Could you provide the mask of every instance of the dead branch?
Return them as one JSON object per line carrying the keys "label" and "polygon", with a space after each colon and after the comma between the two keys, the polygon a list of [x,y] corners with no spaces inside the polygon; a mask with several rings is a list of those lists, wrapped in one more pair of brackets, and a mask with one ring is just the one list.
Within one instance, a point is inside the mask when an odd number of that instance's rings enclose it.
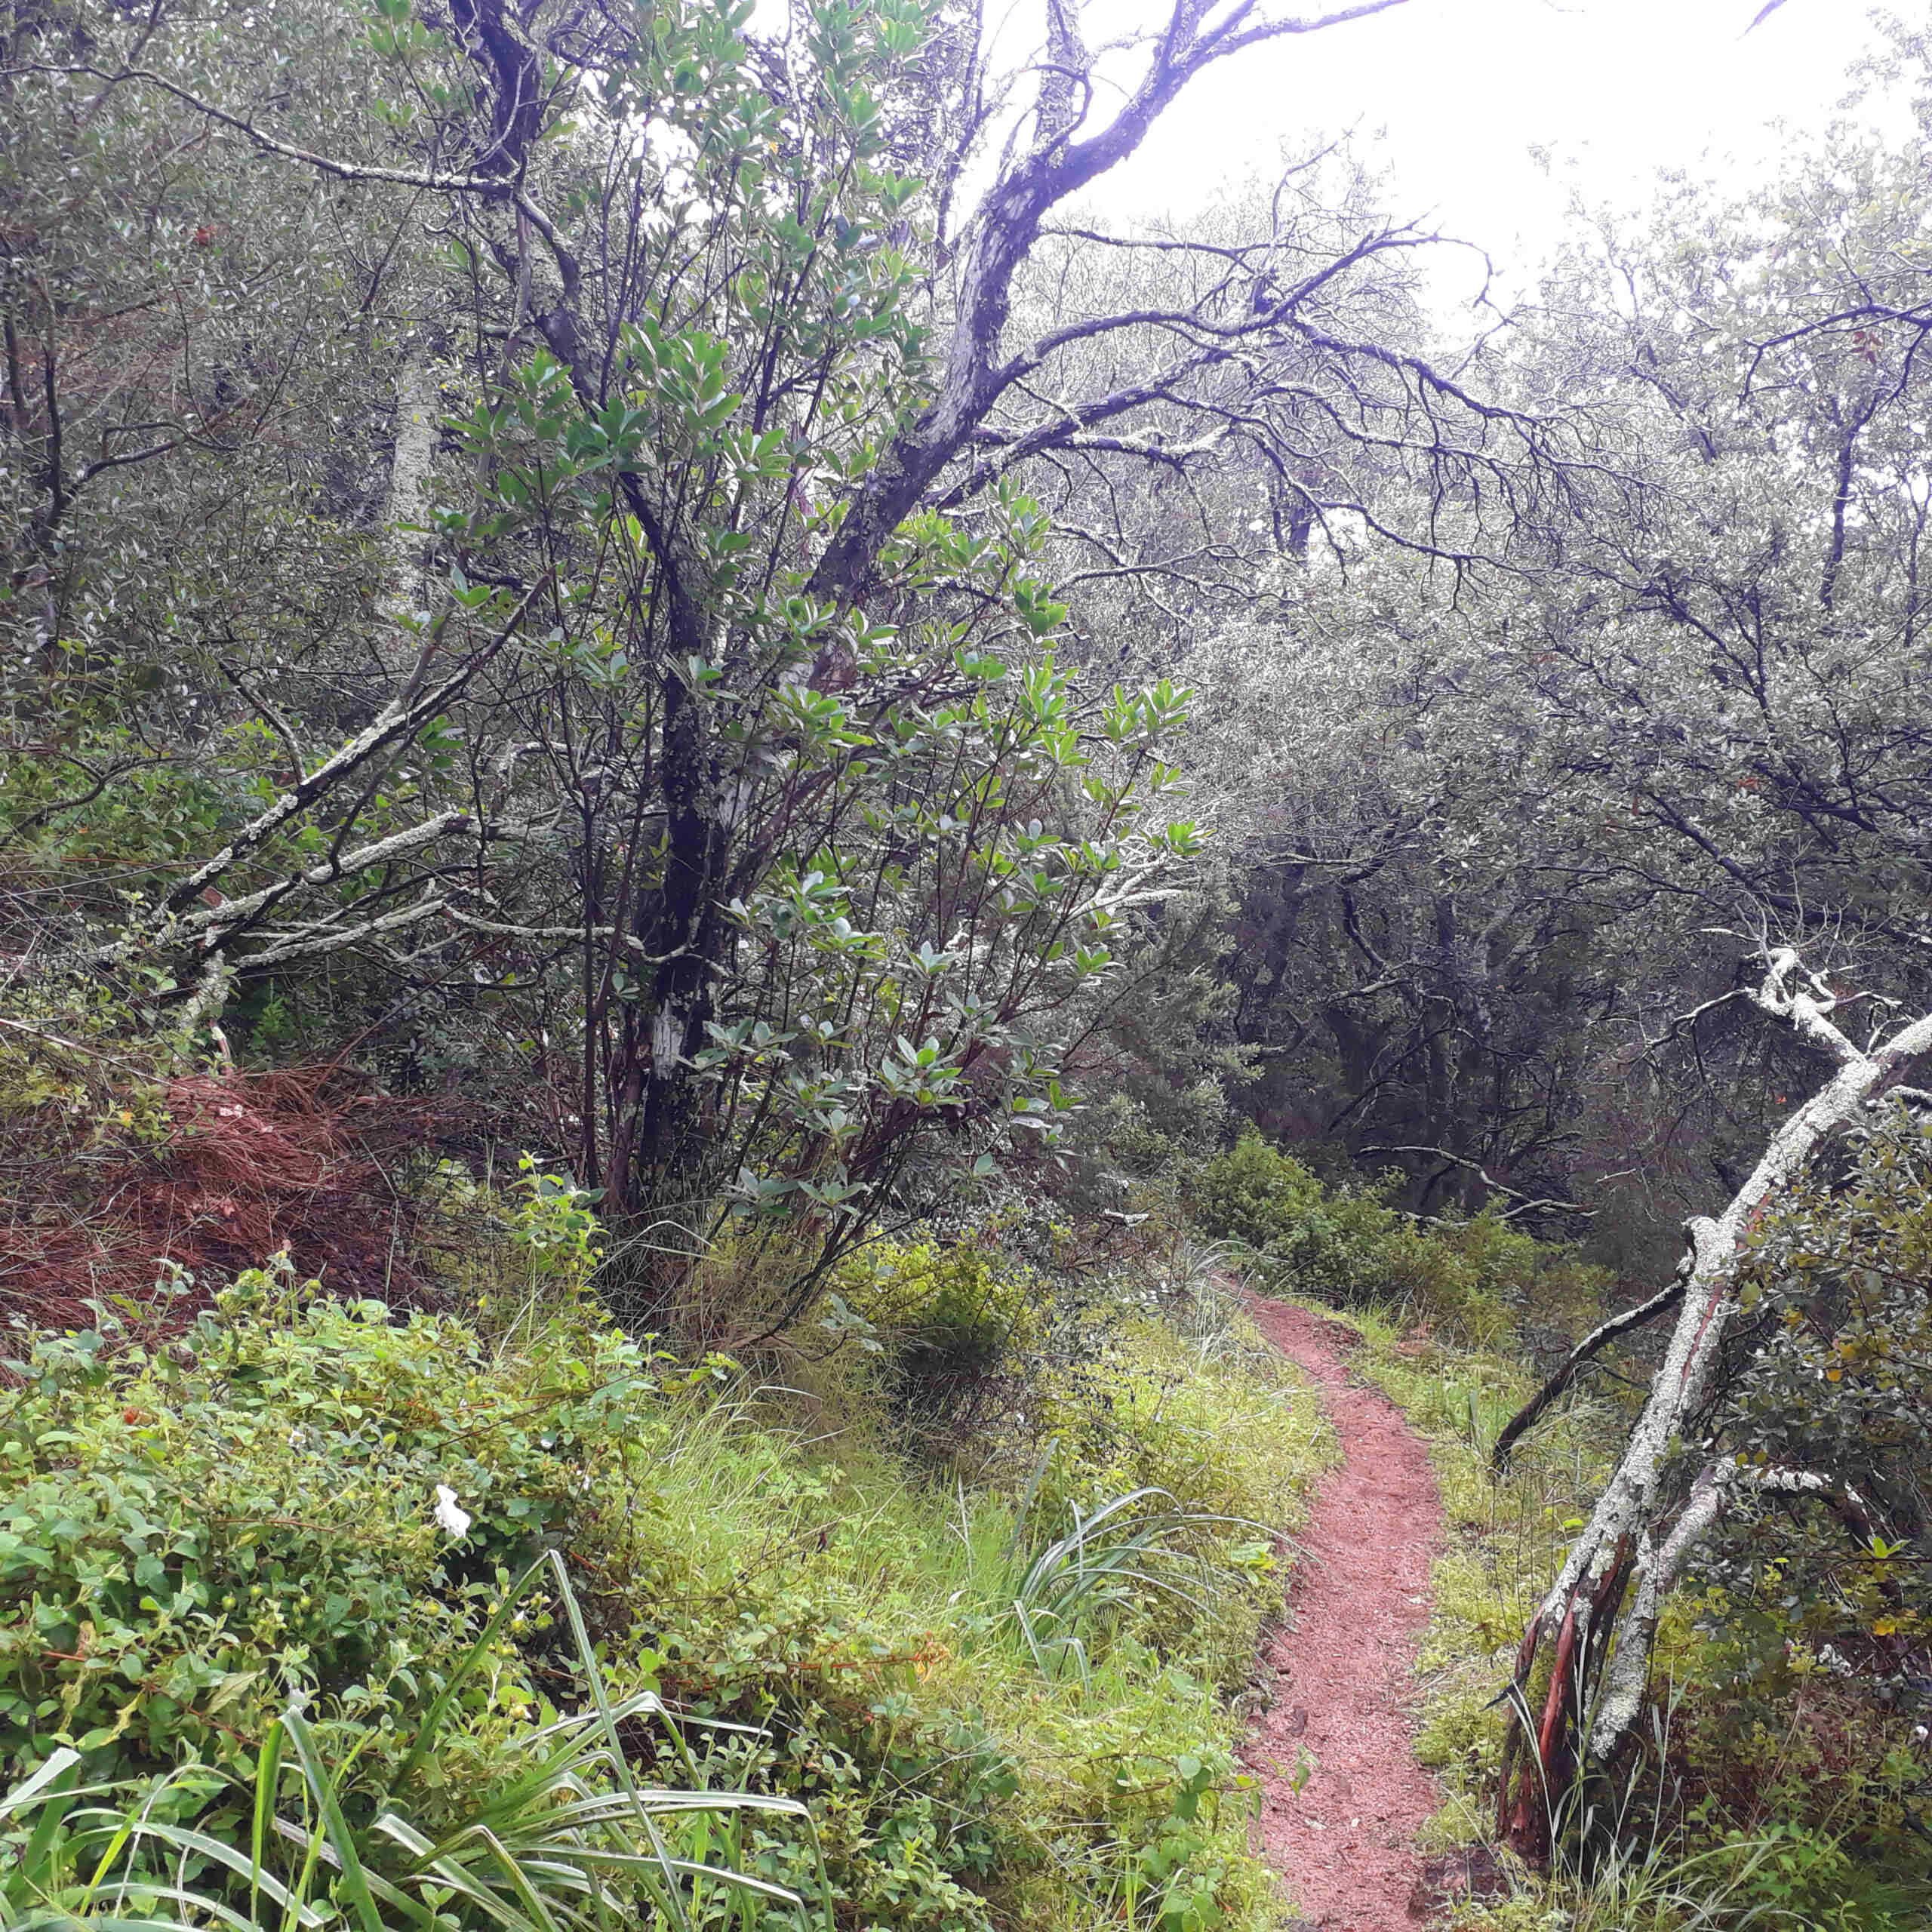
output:
{"label": "dead branch", "polygon": [[[1518,1204],[1498,1217],[1506,1220],[1534,1211],[1563,1212],[1586,1219],[1593,1218],[1596,1211],[1559,1198],[1531,1196],[1494,1179],[1480,1163],[1434,1145],[1376,1143],[1364,1146],[1358,1150],[1363,1155],[1380,1153],[1410,1153],[1426,1155],[1460,1167],[1475,1174],[1484,1186]],[[1380,990],[1380,986],[1357,990],[1356,997],[1364,990]]]}
{"label": "dead branch", "polygon": [[1583,1761],[1608,1764],[1630,1736],[1644,1703],[1651,1645],[1661,1607],[1689,1552],[1708,1532],[1723,1506],[1724,1481],[1716,1464],[1706,1464],[1680,1503],[1672,1497],[1677,1447],[1706,1404],[1738,1300],[1749,1232],[1774,1195],[1800,1177],[1819,1146],[1852,1124],[1911,1062],[1932,1051],[1932,1013],[1912,1021],[1869,1051],[1860,1049],[1831,1018],[1836,1000],[1789,946],[1766,949],[1761,981],[1744,996],[1763,1014],[1786,1023],[1834,1062],[1832,1078],[1778,1128],[1752,1172],[1718,1218],[1690,1223],[1692,1254],[1683,1276],[1677,1321],[1644,1410],[1590,1518],[1527,1630],[1514,1679],[1519,1697],[1543,1644],[1571,1640],[1584,1662],[1552,1688],[1556,1705],[1531,1742],[1518,1709],[1498,1802],[1500,1830],[1527,1857],[1546,1854],[1549,1827]]}
{"label": "dead branch", "polygon": [[1506,1473],[1515,1444],[1534,1426],[1572,1383],[1580,1370],[1613,1341],[1635,1331],[1675,1306],[1681,1300],[1695,1251],[1693,1247],[1673,1282],[1649,1299],[1606,1320],[1582,1340],[1528,1401],[1521,1407],[1498,1436],[1491,1451],[1491,1469],[1498,1475]]}

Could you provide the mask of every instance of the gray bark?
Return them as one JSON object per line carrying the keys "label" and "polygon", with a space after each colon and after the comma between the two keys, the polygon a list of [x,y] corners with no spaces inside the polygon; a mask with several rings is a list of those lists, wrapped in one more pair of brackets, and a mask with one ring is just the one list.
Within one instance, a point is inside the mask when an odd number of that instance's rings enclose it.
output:
{"label": "gray bark", "polygon": [[380,613],[392,621],[411,619],[421,605],[426,540],[423,532],[430,509],[429,486],[438,440],[440,401],[437,374],[426,350],[418,348],[405,365],[397,383],[395,433],[387,500],[383,518],[389,555]]}
{"label": "gray bark", "polygon": [[[1750,1229],[1774,1195],[1798,1178],[1822,1143],[1847,1128],[1919,1057],[1932,1051],[1932,1014],[1898,1029],[1880,1044],[1860,1049],[1832,1018],[1835,998],[1789,947],[1770,950],[1761,984],[1745,996],[1764,1013],[1786,1023],[1837,1063],[1834,1077],[1778,1129],[1749,1177],[1719,1217],[1689,1223],[1692,1247],[1676,1324],[1645,1406],[1610,1480],[1526,1634],[1515,1681],[1521,1691],[1541,1645],[1554,1643],[1558,1659],[1599,1660],[1602,1687],[1592,1711],[1589,1669],[1579,1669],[1574,1682],[1552,1681],[1546,1710],[1534,1737],[1521,1706],[1506,1767],[1520,1747],[1540,1777],[1540,1804],[1506,1786],[1500,1798],[1504,1829],[1518,1841],[1534,1841],[1568,1783],[1571,1730],[1586,1726],[1588,1758],[1607,1764],[1629,1737],[1644,1706],[1651,1650],[1663,1604],[1691,1552],[1718,1520],[1740,1474],[1715,1459],[1705,1463],[1680,1506],[1669,1494],[1678,1447],[1706,1405],[1727,1329],[1737,1314]],[[1783,1486],[1811,1488],[1811,1481],[1795,1478]]]}

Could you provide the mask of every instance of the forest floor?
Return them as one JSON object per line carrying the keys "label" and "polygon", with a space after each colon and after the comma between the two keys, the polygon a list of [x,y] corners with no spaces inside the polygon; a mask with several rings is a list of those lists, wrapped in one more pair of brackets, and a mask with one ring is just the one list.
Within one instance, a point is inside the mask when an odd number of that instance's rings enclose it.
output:
{"label": "forest floor", "polygon": [[[1324,1932],[1411,1932],[1426,1912],[1427,1888],[1416,1834],[1437,1806],[1435,1786],[1414,1758],[1411,1670],[1429,1611],[1431,1561],[1443,1543],[1443,1512],[1426,1445],[1383,1394],[1351,1382],[1346,1356],[1360,1341],[1352,1331],[1294,1306],[1254,1297],[1249,1306],[1262,1331],[1315,1382],[1342,1449],[1342,1461],[1318,1483],[1299,1544],[1285,1620],[1267,1644],[1261,1670],[1272,1700],[1247,1743],[1247,1761],[1262,1783],[1261,1847],[1288,1884],[1309,1925]],[[1297,1790],[1299,1767],[1312,1764]]]}

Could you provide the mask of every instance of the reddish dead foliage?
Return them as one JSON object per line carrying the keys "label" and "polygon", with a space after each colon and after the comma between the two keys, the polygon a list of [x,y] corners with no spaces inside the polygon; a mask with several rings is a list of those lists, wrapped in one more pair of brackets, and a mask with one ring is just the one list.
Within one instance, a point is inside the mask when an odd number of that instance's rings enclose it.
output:
{"label": "reddish dead foliage", "polygon": [[91,1326],[87,1300],[112,1296],[150,1305],[160,1260],[172,1260],[196,1276],[197,1291],[170,1309],[177,1318],[192,1313],[207,1290],[286,1247],[302,1277],[319,1276],[334,1292],[407,1304],[435,1298],[409,1263],[422,1211],[392,1187],[386,1169],[409,1147],[432,1138],[423,1106],[356,1092],[336,1068],[327,1067],[174,1078],[163,1089],[168,1125],[158,1146],[50,1149],[15,1196],[10,1222],[0,1227],[0,1318],[16,1314],[37,1328]]}

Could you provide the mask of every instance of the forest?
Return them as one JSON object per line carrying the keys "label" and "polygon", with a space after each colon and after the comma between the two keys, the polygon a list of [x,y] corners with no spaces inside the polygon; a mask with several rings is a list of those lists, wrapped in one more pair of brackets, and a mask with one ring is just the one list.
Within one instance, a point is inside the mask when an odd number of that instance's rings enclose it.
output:
{"label": "forest", "polygon": [[1410,217],[1357,137],[1287,127],[1276,163],[1186,213],[1126,212],[1109,183],[1214,75],[1362,31],[1407,1],[1049,0],[999,14],[961,0],[0,0],[0,1932],[1909,1932],[1932,1922],[1932,14],[1911,5],[1848,70],[1847,112],[1737,189],[1666,172],[1634,217],[1577,209],[1526,292],[1445,306],[1436,266],[1472,242]]}

